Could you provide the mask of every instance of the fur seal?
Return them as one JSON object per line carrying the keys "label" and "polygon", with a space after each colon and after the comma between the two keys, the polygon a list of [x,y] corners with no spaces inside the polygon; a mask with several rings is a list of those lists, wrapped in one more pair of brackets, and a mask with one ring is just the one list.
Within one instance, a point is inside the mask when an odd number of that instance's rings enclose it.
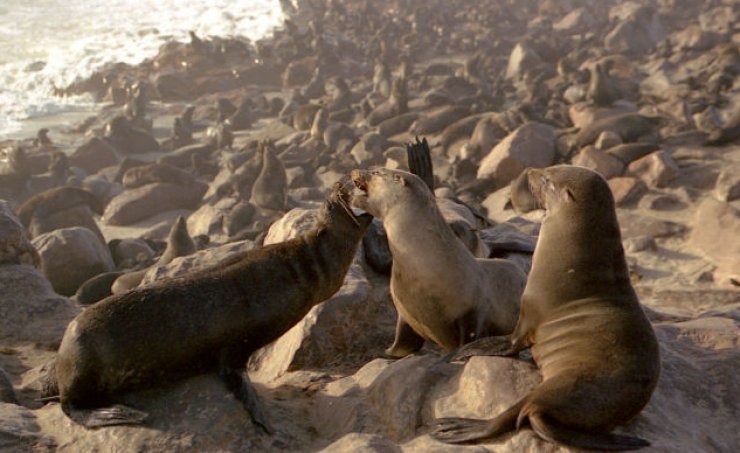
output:
{"label": "fur seal", "polygon": [[[122,424],[140,424],[146,417],[146,413],[120,405],[109,406],[121,394],[131,390],[156,386],[197,374],[217,371],[227,386],[243,404],[255,422],[269,433],[270,427],[261,410],[244,366],[253,351],[275,340],[304,317],[313,306],[329,298],[341,287],[346,273],[355,256],[358,244],[372,218],[367,213],[356,217],[349,207],[349,193],[338,183],[322,207],[319,223],[315,229],[298,238],[237,254],[212,267],[179,277],[165,279],[148,286],[110,297],[88,308],[70,323],[62,339],[56,359],[54,373],[63,411],[74,421],[88,428]],[[52,376],[49,391],[55,390]]]}
{"label": "fur seal", "polygon": [[[86,190],[78,188],[65,186],[51,189],[33,196],[20,205],[17,210],[18,217],[28,230],[32,237],[61,228],[76,226],[83,226],[94,232],[105,243],[104,237],[97,226],[89,211],[101,215],[103,211],[103,206],[94,194]],[[75,209],[74,215],[61,215],[65,212]],[[83,212],[75,208],[84,208]],[[82,213],[87,211],[87,217]]]}
{"label": "fur seal", "polygon": [[287,198],[287,176],[283,165],[279,158],[275,155],[274,144],[267,142],[262,144],[262,168],[252,187],[250,202],[255,205],[266,209],[279,210],[285,209]]}
{"label": "fur seal", "polygon": [[357,189],[353,198],[353,205],[383,220],[393,258],[391,277],[391,292],[394,304],[399,314],[395,342],[385,353],[395,357],[403,357],[420,349],[425,339],[433,341],[449,352],[473,340],[500,332],[511,332],[515,325],[519,307],[519,300],[527,277],[514,263],[499,259],[478,259],[458,240],[439,210],[433,193],[422,179],[412,173],[384,168],[376,168],[369,171],[353,170],[352,177]]}
{"label": "fur seal", "polygon": [[125,189],[133,189],[148,184],[156,182],[163,182],[186,186],[190,185],[195,183],[195,177],[188,172],[175,166],[164,163],[152,163],[150,164],[135,167],[128,170],[123,174],[122,184]]}
{"label": "fur seal", "polygon": [[[184,216],[179,216],[170,229],[165,250],[153,266],[160,266],[168,264],[175,258],[189,255],[195,252],[196,248],[195,244],[188,231],[186,222]],[[111,283],[110,290],[112,294],[118,294],[137,287],[143,279],[150,267],[140,269],[125,273],[114,279]]]}
{"label": "fur seal", "polygon": [[19,404],[12,383],[7,375],[4,370],[0,367],[0,403]]}
{"label": "fur seal", "polygon": [[543,382],[528,395],[497,417],[486,420],[452,418],[437,420],[432,436],[449,444],[476,441],[518,429],[527,422],[544,440],[581,448],[618,450],[634,449],[650,445],[642,439],[609,433],[616,427],[635,417],[648,402],[657,383],[660,369],[659,350],[655,335],[631,285],[617,221],[613,196],[607,183],[598,173],[586,168],[562,165],[541,169],[528,169],[527,176],[533,196],[546,212],[534,253],[532,269],[522,299],[522,308],[516,328],[511,336],[485,339],[463,347],[457,356],[484,355],[513,355],[531,346],[532,355],[542,372]]}

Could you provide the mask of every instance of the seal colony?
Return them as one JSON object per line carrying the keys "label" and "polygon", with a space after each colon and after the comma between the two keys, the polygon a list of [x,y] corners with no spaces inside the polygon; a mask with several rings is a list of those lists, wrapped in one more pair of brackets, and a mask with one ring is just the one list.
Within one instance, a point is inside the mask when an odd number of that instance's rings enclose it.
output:
{"label": "seal colony", "polygon": [[70,323],[61,342],[55,364],[55,373],[62,409],[72,420],[89,428],[111,425],[142,423],[146,413],[121,405],[110,406],[122,392],[161,385],[196,374],[217,371],[229,390],[242,402],[256,424],[270,433],[270,426],[261,410],[245,369],[245,364],[252,352],[278,338],[306,315],[313,306],[331,297],[340,287],[371,218],[368,214],[354,215],[348,205],[350,195],[338,184],[327,199],[322,209],[318,226],[301,237],[232,256],[212,267],[112,296],[87,309]]}
{"label": "seal colony", "polygon": [[432,436],[445,442],[460,443],[483,440],[529,425],[542,438],[552,442],[583,448],[610,450],[630,450],[650,445],[641,439],[609,432],[634,418],[648,402],[658,381],[660,366],[658,344],[651,325],[641,308],[630,282],[611,192],[605,180],[598,174],[588,169],[574,166],[554,166],[543,170],[529,169],[526,173],[532,196],[546,214],[535,250],[531,272],[522,299],[522,308],[516,328],[510,337],[486,338],[466,346],[458,353],[458,357],[480,354],[491,355],[514,355],[526,348],[531,348],[533,358],[542,371],[542,382],[528,395],[498,416],[487,420],[449,418],[437,420]]}

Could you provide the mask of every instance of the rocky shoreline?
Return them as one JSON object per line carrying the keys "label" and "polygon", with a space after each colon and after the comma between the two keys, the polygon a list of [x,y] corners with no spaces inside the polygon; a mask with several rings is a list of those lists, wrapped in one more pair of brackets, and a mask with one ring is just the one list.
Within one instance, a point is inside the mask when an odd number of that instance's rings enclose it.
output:
{"label": "rocky shoreline", "polygon": [[[248,369],[277,434],[264,436],[216,376],[207,375],[126,396],[125,402],[152,414],[145,426],[86,430],[70,421],[56,403],[39,403],[45,372],[69,321],[84,308],[82,285],[99,274],[134,274],[142,284],[211,264],[233,254],[297,236],[315,225],[317,209],[331,185],[353,169],[379,165],[407,170],[405,143],[426,136],[431,146],[437,199],[448,205],[462,229],[483,241],[489,256],[509,256],[525,264],[538,232],[539,216],[513,212],[509,185],[524,168],[569,163],[593,168],[607,179],[615,197],[632,281],[661,344],[662,376],[651,402],[633,422],[619,430],[650,440],[652,452],[732,451],[740,442],[732,421],[740,418],[740,382],[736,375],[740,349],[740,7],[731,0],[588,2],[582,0],[373,2],[349,1],[285,2],[287,24],[263,41],[197,37],[164,45],[157,56],[136,66],[114,64],[60,91],[60,95],[88,93],[105,106],[97,114],[73,125],[26,139],[0,141],[0,213],[0,372],[0,447],[5,451],[491,451],[577,451],[542,441],[528,429],[475,447],[445,445],[426,435],[430,421],[442,417],[491,417],[527,393],[541,378],[531,361],[478,356],[465,364],[441,362],[441,350],[428,344],[421,354],[394,361],[380,357],[393,338],[395,315],[388,288],[390,258],[380,221],[374,222],[338,294],[315,308],[293,329],[252,357]],[[168,233],[180,215],[185,219],[192,249],[166,253]],[[95,199],[81,200],[52,192],[63,186],[87,190]]]}

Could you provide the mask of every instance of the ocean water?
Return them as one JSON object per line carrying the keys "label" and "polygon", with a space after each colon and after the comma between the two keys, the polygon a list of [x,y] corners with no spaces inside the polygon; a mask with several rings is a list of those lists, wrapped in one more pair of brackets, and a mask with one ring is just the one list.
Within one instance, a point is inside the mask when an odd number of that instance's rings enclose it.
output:
{"label": "ocean water", "polygon": [[200,36],[244,36],[253,40],[263,37],[282,22],[283,16],[278,0],[1,0],[0,4],[0,140],[21,129],[24,121],[53,114],[93,108],[92,100],[85,96],[62,98],[53,95],[53,87],[65,87],[77,78],[86,77],[106,63],[115,62],[138,63],[155,55],[162,44],[168,40],[189,41],[188,31],[193,30]]}

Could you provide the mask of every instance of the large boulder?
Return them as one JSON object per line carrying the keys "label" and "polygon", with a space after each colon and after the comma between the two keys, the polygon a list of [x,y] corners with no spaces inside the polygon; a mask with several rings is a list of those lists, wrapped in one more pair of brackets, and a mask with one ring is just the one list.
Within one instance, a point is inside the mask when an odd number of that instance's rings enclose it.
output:
{"label": "large boulder", "polygon": [[103,220],[110,225],[129,225],[148,218],[167,210],[186,209],[196,209],[207,189],[205,184],[198,182],[188,186],[184,186],[167,183],[154,183],[123,192],[112,199],[104,211]]}
{"label": "large boulder", "polygon": [[699,250],[714,263],[737,278],[740,274],[740,223],[740,210],[729,203],[720,201],[708,196],[699,205],[695,213],[690,240],[692,246]]}
{"label": "large boulder", "polygon": [[94,137],[76,149],[69,159],[70,165],[76,166],[82,168],[89,174],[93,174],[104,168],[115,165],[120,161],[116,149],[107,141],[98,137]]}
{"label": "large boulder", "polygon": [[31,244],[27,232],[14,212],[6,201],[0,199],[0,265],[21,264],[25,264],[38,267],[40,263],[40,259],[35,247]]}
{"label": "large boulder", "polygon": [[[489,418],[498,415],[532,390],[541,380],[540,372],[531,361],[500,357],[473,357],[465,365],[444,363],[434,355],[421,355],[395,361],[380,359],[370,362],[353,375],[330,383],[318,395],[315,417],[323,422],[317,427],[322,435],[339,439],[324,451],[336,451],[339,445],[365,446],[371,438],[346,435],[353,432],[375,433],[395,442],[373,440],[379,451],[394,451],[394,447],[401,447],[403,451],[466,452],[471,447],[443,444],[424,434],[437,417]],[[735,365],[740,358],[740,328],[732,318],[708,314],[692,321],[664,322],[654,326],[661,350],[662,373],[656,389],[647,407],[632,421],[616,430],[646,439],[653,445],[641,451],[660,452],[731,451],[740,439],[740,435],[728,421],[740,417],[740,382],[735,377]],[[528,427],[476,445],[475,451],[495,453],[513,451],[575,452],[580,450],[554,444],[541,439]]]}
{"label": "large boulder", "polygon": [[50,283],[38,269],[28,265],[1,265],[0,270],[0,344],[8,345],[26,342],[32,342],[55,347],[61,339],[68,323],[79,313],[80,309],[66,298],[60,296],[55,292]]}
{"label": "large boulder", "polygon": [[97,237],[93,232],[86,228],[80,227],[59,229],[36,237],[33,242],[39,253],[41,260],[41,269],[52,285],[57,293],[67,296],[72,296],[82,283],[98,274],[114,270],[115,266],[109,250]]}
{"label": "large boulder", "polygon": [[197,252],[190,255],[176,258],[166,265],[154,266],[147,271],[141,283],[141,287],[160,279],[181,276],[194,271],[215,265],[227,258],[239,253],[245,252],[254,249],[255,245],[253,241],[246,240],[229,243],[221,246],[208,249]]}
{"label": "large boulder", "polygon": [[526,167],[543,168],[553,164],[555,156],[555,136],[554,129],[548,125],[536,122],[528,122],[521,126],[496,145],[481,162],[477,174],[477,179],[493,179],[497,187],[502,187],[514,180]]}
{"label": "large boulder", "polygon": [[115,426],[92,430],[87,429],[71,421],[62,411],[59,404],[49,404],[33,413],[44,435],[74,451],[168,451],[172,452],[203,451],[211,452],[224,451],[268,451],[274,439],[261,433],[252,423],[242,404],[227,389],[215,373],[195,377],[160,387],[126,394],[119,402],[149,413],[145,426]]}

